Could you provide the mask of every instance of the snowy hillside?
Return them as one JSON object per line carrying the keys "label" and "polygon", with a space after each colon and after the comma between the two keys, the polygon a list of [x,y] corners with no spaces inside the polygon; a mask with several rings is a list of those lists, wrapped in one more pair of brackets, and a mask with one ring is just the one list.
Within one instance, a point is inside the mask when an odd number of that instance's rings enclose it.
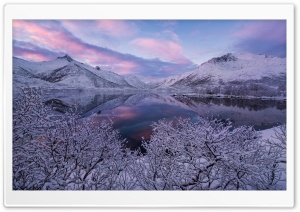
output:
{"label": "snowy hillside", "polygon": [[174,77],[170,77],[163,81],[161,85],[162,87],[169,86],[177,87],[184,86],[196,86],[208,84],[215,85],[223,83],[238,82],[243,82],[251,80],[261,80],[264,78],[271,78],[281,76],[282,74],[285,75],[286,71],[286,59],[264,55],[257,55],[249,53],[243,52],[234,54],[229,53],[220,57],[213,58],[202,64],[194,71],[181,75]]}
{"label": "snowy hillside", "polygon": [[116,88],[122,89],[126,88],[133,89],[146,89],[147,85],[141,81],[136,77],[129,76],[125,77],[112,72],[103,70],[89,66],[73,59],[70,56],[66,55],[65,56],[56,58],[55,60],[42,62],[31,62],[13,57],[13,64],[14,82],[16,87],[22,87],[22,85],[27,85],[50,88],[56,87],[71,88]]}
{"label": "snowy hillside", "polygon": [[141,81],[138,77],[131,75],[127,76],[124,76],[124,78],[128,84],[136,88],[145,89],[149,88],[149,85]]}

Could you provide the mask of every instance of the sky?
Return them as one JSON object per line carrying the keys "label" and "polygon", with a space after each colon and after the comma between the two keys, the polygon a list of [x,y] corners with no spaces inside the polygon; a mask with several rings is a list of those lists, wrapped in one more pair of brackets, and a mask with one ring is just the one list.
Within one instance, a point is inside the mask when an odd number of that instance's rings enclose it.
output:
{"label": "sky", "polygon": [[286,20],[281,20],[13,20],[13,55],[26,60],[38,62],[52,60],[60,56],[67,54],[74,59],[92,66],[98,66],[102,69],[112,71],[121,75],[135,75],[147,81],[161,79],[194,70],[202,63],[214,57],[222,56],[227,53],[246,52],[271,55],[281,57],[286,57]]}

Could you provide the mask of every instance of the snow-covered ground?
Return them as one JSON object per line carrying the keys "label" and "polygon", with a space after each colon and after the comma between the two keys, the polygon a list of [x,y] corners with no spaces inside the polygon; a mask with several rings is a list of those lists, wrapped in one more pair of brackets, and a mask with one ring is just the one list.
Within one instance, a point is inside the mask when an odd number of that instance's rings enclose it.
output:
{"label": "snow-covered ground", "polygon": [[249,80],[259,80],[265,77],[269,77],[276,76],[286,73],[286,59],[284,58],[273,57],[265,55],[257,55],[249,53],[243,52],[241,53],[232,54],[230,53],[218,58],[214,58],[202,64],[194,71],[189,72],[181,75],[167,78],[166,80],[162,82],[161,87],[166,87],[174,85],[182,85],[205,84],[205,82],[213,82],[214,84],[218,84],[220,80],[224,83],[227,83],[233,81],[239,81],[241,82]]}
{"label": "snow-covered ground", "polygon": [[271,139],[271,140],[275,138],[276,130],[277,132],[280,128],[278,125],[277,127],[273,127],[269,129],[259,131],[260,135],[261,133],[262,138],[268,140],[266,139]]}

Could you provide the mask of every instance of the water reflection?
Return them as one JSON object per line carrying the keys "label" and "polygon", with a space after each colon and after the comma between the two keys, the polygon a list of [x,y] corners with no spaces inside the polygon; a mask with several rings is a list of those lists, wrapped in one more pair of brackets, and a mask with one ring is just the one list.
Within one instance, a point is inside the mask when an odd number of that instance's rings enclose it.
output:
{"label": "water reflection", "polygon": [[191,102],[201,103],[208,104],[223,105],[229,107],[236,107],[244,109],[247,109],[251,111],[253,110],[256,111],[265,109],[273,107],[277,108],[279,110],[284,110],[286,109],[286,105],[285,101],[272,100],[252,99],[247,99],[227,98],[212,98],[196,97],[190,96],[192,97],[180,96],[175,96],[173,97],[179,101],[184,102],[187,104],[191,104]]}
{"label": "water reflection", "polygon": [[126,145],[129,147],[134,148],[140,147],[142,139],[149,140],[152,132],[152,128],[151,125],[152,123],[161,119],[172,120],[176,117],[189,118],[195,122],[201,122],[202,120],[195,111],[191,110],[184,109],[178,106],[159,103],[157,102],[153,103],[147,99],[142,101],[136,105],[132,106],[120,106],[112,110],[103,111],[100,116],[94,115],[93,119],[97,120],[112,119],[114,123],[114,127],[119,130],[122,137],[127,139],[130,142]]}
{"label": "water reflection", "polygon": [[[286,102],[273,100],[218,98],[206,98],[191,96],[179,96],[163,95],[152,93],[124,94],[125,93],[101,94],[85,93],[79,96],[77,92],[76,95],[67,95],[63,98],[54,97],[60,100],[66,104],[71,98],[77,100],[80,113],[82,118],[88,118],[93,119],[96,123],[105,119],[112,119],[114,123],[114,127],[120,131],[121,136],[129,141],[128,145],[134,148],[139,147],[143,138],[147,140],[151,137],[151,124],[156,121],[163,119],[172,120],[176,117],[189,118],[195,122],[200,122],[205,118],[217,118],[223,120],[228,120],[232,122],[235,127],[243,125],[250,125],[259,130],[267,129],[277,125],[286,121]],[[58,104],[59,100],[54,102]]]}

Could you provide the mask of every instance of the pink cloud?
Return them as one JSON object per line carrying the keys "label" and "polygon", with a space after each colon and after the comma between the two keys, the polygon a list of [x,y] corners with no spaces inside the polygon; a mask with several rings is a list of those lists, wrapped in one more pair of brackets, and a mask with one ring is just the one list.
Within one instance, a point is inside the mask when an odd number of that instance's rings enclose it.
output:
{"label": "pink cloud", "polygon": [[160,40],[148,38],[139,38],[132,41],[131,44],[135,45],[138,49],[152,56],[161,58],[164,60],[181,64],[187,64],[192,62],[186,58],[182,55],[182,48],[180,44],[176,42],[167,40]]}
{"label": "pink cloud", "polygon": [[25,59],[29,60],[33,60],[46,61],[50,60],[50,58],[44,55],[37,53],[26,53],[26,57]]}
{"label": "pink cloud", "polygon": [[[51,27],[51,25],[46,27],[42,25],[35,22],[27,21],[14,21],[13,24],[14,31],[18,32],[22,31],[22,32],[26,33],[31,42],[36,43],[40,46],[49,50],[56,51],[65,52],[75,57],[85,58],[85,61],[92,64],[114,64],[128,74],[130,69],[139,66],[133,62],[127,61],[119,57],[115,54],[110,54],[94,46],[84,43],[63,29],[56,26]],[[23,38],[21,33],[17,33],[14,35],[14,39]],[[42,58],[40,57],[36,57],[36,61]],[[112,22],[104,22],[107,23],[114,23]],[[33,60],[33,54],[31,58]]]}
{"label": "pink cloud", "polygon": [[[66,33],[58,28],[50,27],[46,27],[30,21],[14,21],[13,24],[14,30],[18,31],[22,31],[26,33],[28,38],[35,43],[39,43],[39,46],[45,47],[52,50],[61,50],[63,49],[68,51],[69,50],[77,52],[79,52],[82,50],[82,46],[72,41]],[[13,38],[17,39],[21,39],[24,37],[23,36],[17,33],[16,37]]]}
{"label": "pink cloud", "polygon": [[[191,62],[182,55],[182,48],[179,43],[172,41],[148,39],[136,39],[133,43],[139,48],[149,54],[159,57],[167,61],[157,60],[149,60],[129,54],[122,53],[97,45],[86,42],[77,36],[77,34],[69,31],[61,21],[51,21],[17,20],[13,22],[13,38],[14,56],[35,61],[41,61],[53,59],[64,54],[68,54],[75,59],[94,66],[96,65],[107,68],[119,74],[127,75],[132,74],[139,76],[148,77],[154,72],[159,75],[168,75],[168,72],[183,70],[185,68],[190,69]],[[105,22],[104,28],[112,34],[119,31],[110,27],[115,25],[115,21]]]}
{"label": "pink cloud", "polygon": [[[41,27],[40,26],[29,21],[28,21],[17,20],[13,21],[13,34],[15,39],[21,39],[21,40],[29,36],[29,38],[34,38],[38,36],[40,39],[44,37],[48,36],[49,33],[45,28]],[[25,33],[25,37],[24,34],[22,34]],[[23,32],[21,33],[19,32]]]}
{"label": "pink cloud", "polygon": [[232,34],[233,37],[239,38],[252,39],[271,40],[275,41],[284,42],[286,41],[286,29],[285,22],[283,21],[260,21],[258,22],[253,22],[249,24],[243,26]]}
{"label": "pink cloud", "polygon": [[131,69],[137,67],[137,64],[129,61],[124,61],[118,65],[120,65],[120,66],[127,69]]}
{"label": "pink cloud", "polygon": [[136,28],[134,25],[134,24],[126,22],[127,21],[117,20],[99,20],[97,21],[96,22],[96,27],[101,31],[111,36],[117,37],[130,36],[134,35],[136,32]]}
{"label": "pink cloud", "polygon": [[119,20],[99,20],[95,21],[91,20],[75,20],[77,21],[72,20],[72,21],[68,20],[64,20],[60,22],[62,23],[62,25],[71,31],[82,34],[87,33],[85,34],[99,35],[104,34],[115,37],[131,36],[135,34],[137,30],[136,26],[132,23],[127,21]]}
{"label": "pink cloud", "polygon": [[118,39],[124,37],[128,37],[133,35],[137,32],[137,28],[134,23],[126,21],[118,20],[96,20],[98,21],[92,20],[62,20],[60,22],[64,28],[73,34],[78,38],[87,43],[94,45],[112,48],[116,48],[119,44]]}
{"label": "pink cloud", "polygon": [[26,60],[33,61],[48,61],[52,59],[52,58],[41,53],[35,52],[29,51],[31,50],[27,50],[21,49],[23,50],[18,50],[18,53],[23,56],[21,57]]}
{"label": "pink cloud", "polygon": [[[91,64],[96,64],[100,63],[107,64],[113,64],[118,63],[122,61],[120,58],[109,55],[104,52],[99,51],[95,49],[89,48],[84,48],[81,53],[79,52],[78,51],[76,55],[77,55],[80,57],[84,58],[85,61]],[[76,52],[76,49],[72,49],[71,53],[72,52]]]}
{"label": "pink cloud", "polygon": [[121,61],[121,62],[114,65],[114,71],[122,75],[129,75],[134,74],[134,73],[133,69],[134,70],[139,67],[139,65],[133,62],[129,61]]}
{"label": "pink cloud", "polygon": [[[40,46],[48,48],[46,49],[57,50],[63,50],[67,52],[71,52],[76,54],[84,52],[85,48],[85,46],[78,42],[75,42],[75,39],[71,39],[73,38],[63,30],[56,27],[46,27],[38,24],[34,22],[26,21],[14,21],[13,26],[15,30],[20,30],[26,33],[32,42],[40,44],[38,45]],[[17,35],[14,39],[18,39],[21,35]]]}

